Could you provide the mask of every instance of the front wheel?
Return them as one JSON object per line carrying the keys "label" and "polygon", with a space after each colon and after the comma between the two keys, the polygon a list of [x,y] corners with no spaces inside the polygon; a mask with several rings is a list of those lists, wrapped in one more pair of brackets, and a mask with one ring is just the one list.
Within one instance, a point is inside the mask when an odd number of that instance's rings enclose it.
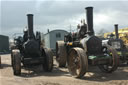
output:
{"label": "front wheel", "polygon": [[106,47],[104,52],[108,55],[111,56],[111,64],[101,65],[98,66],[101,71],[107,73],[111,73],[115,71],[118,67],[119,63],[119,57],[116,51],[116,50],[109,46]]}
{"label": "front wheel", "polygon": [[87,56],[85,51],[81,48],[76,47],[76,48],[71,49],[69,53],[68,60],[68,69],[72,76],[78,78],[80,78],[84,76],[88,69],[88,61]]}

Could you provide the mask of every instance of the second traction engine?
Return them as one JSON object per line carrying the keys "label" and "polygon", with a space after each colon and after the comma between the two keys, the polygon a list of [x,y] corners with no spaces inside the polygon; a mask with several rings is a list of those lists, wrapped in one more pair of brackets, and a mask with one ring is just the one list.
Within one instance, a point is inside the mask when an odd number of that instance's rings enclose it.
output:
{"label": "second traction engine", "polygon": [[69,34],[65,36],[64,41],[57,41],[56,44],[56,58],[60,68],[66,66],[66,62],[67,64],[68,69],[72,76],[79,78],[83,77],[88,70],[88,65],[98,66],[102,72],[110,73],[116,70],[118,66],[118,58],[119,58],[116,52],[112,47],[108,45],[104,46],[102,44],[102,40],[96,36],[95,36],[93,28],[93,7],[87,7],[86,10],[87,20],[87,24],[83,23],[83,25],[77,27],[80,29],[79,32],[78,32],[74,34],[69,33]]}

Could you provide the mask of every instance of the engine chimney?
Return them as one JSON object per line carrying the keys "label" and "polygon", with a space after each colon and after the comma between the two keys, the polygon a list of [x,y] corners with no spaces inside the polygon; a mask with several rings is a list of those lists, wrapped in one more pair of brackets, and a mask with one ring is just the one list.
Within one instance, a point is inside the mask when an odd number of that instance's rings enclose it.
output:
{"label": "engine chimney", "polygon": [[119,39],[118,28],[118,24],[115,24],[115,31],[116,39]]}
{"label": "engine chimney", "polygon": [[33,14],[27,14],[28,22],[28,38],[30,39],[34,38],[33,27]]}
{"label": "engine chimney", "polygon": [[89,35],[94,35],[93,24],[93,7],[88,7],[84,9],[86,9],[87,24],[88,30]]}

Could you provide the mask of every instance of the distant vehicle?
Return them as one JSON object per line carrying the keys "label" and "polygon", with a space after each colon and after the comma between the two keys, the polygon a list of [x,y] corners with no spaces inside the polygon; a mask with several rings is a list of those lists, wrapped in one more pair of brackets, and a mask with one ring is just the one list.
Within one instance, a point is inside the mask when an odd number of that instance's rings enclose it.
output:
{"label": "distant vehicle", "polygon": [[128,49],[125,44],[123,40],[121,39],[119,39],[118,26],[118,24],[115,24],[115,35],[113,34],[108,35],[108,39],[107,37],[106,40],[102,40],[102,44],[105,45],[109,45],[113,47],[115,49],[116,49],[117,52],[120,57],[120,63],[125,63],[126,61],[128,65]]}

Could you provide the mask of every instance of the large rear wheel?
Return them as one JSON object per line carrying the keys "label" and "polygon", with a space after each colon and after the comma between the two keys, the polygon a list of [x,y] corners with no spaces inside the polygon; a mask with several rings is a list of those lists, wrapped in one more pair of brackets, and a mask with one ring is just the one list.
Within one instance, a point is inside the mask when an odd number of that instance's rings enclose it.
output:
{"label": "large rear wheel", "polygon": [[45,59],[43,65],[44,71],[49,72],[51,72],[53,68],[53,54],[51,50],[47,48],[44,49],[45,53],[43,54],[45,54],[45,58],[43,59]]}
{"label": "large rear wheel", "polygon": [[64,41],[57,41],[56,44],[56,59],[59,65],[59,67],[65,67],[66,66],[67,56],[66,48],[64,44],[65,44]]}
{"label": "large rear wheel", "polygon": [[13,50],[12,53],[13,58],[12,62],[13,66],[12,64],[13,70],[14,75],[20,75],[21,73],[21,62],[20,51],[17,49]]}
{"label": "large rear wheel", "polygon": [[11,49],[11,64],[13,68],[13,53]]}
{"label": "large rear wheel", "polygon": [[0,57],[0,68],[1,66],[1,55]]}
{"label": "large rear wheel", "polygon": [[113,72],[118,68],[119,62],[119,57],[115,49],[114,49],[110,46],[106,46],[104,49],[104,53],[110,56],[111,56],[111,63],[109,64],[104,65],[100,65],[98,66],[102,72],[108,73],[112,73]]}
{"label": "large rear wheel", "polygon": [[11,64],[13,68],[13,50],[17,49],[16,48],[15,46],[11,46]]}
{"label": "large rear wheel", "polygon": [[85,51],[81,48],[76,47],[76,48],[71,49],[69,53],[68,60],[68,69],[72,76],[78,78],[80,78],[84,76],[88,69],[88,61],[87,56]]}

